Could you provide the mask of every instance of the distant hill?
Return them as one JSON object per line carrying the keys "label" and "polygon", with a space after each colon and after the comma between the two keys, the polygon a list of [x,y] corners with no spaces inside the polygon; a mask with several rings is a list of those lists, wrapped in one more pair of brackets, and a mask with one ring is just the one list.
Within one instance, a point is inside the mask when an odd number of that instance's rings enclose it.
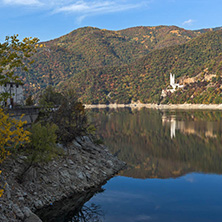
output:
{"label": "distant hill", "polygon": [[[27,94],[31,92],[33,94],[40,91],[50,84],[55,86],[60,90],[70,87],[75,89],[82,102],[87,103],[128,103],[139,100],[145,103],[151,102],[160,103],[158,102],[169,103],[188,102],[218,103],[222,102],[220,98],[221,97],[220,78],[222,66],[221,61],[221,28],[209,29],[204,29],[195,31],[187,30],[174,26],[168,26],[146,27],[141,26],[117,31],[102,30],[97,28],[89,27],[81,28],[59,38],[43,43],[44,47],[39,49],[34,58],[35,62],[30,68],[29,74],[21,74]],[[165,88],[169,85],[169,72],[175,73],[178,80],[197,75],[207,68],[212,73],[217,73],[217,77],[213,84],[209,84],[205,82],[191,84],[191,89],[188,84],[185,93],[178,92],[165,99],[160,101],[161,90]],[[208,89],[210,87],[211,97],[207,98],[209,94]],[[213,95],[217,95],[217,99],[213,99]],[[194,92],[194,87],[198,89]]]}
{"label": "distant hill", "polygon": [[[176,79],[181,80],[179,79],[195,76],[207,68],[208,68],[208,72],[216,74],[217,78],[213,79],[214,83],[210,85],[210,90],[216,92],[218,96],[216,102],[212,96],[211,103],[222,103],[221,96],[222,90],[220,86],[221,82],[222,66],[222,30],[218,30],[204,33],[182,45],[177,45],[161,49],[155,50],[140,58],[130,64],[114,67],[105,67],[93,69],[88,69],[74,75],[69,80],[65,81],[57,86],[61,89],[69,87],[74,88],[79,96],[81,101],[85,103],[107,103],[111,102],[126,103],[139,100],[144,103],[155,102],[160,102],[160,98],[161,90],[165,88],[169,85],[169,77],[170,71],[176,75]],[[196,87],[206,85],[200,89],[198,94],[202,94],[208,87],[208,81],[197,83],[186,87]],[[193,99],[189,101],[192,102],[199,103],[200,101],[194,97],[198,95],[193,92]],[[178,98],[173,95],[171,101],[178,102]],[[185,102],[187,98],[185,97],[180,101]],[[205,103],[209,103],[206,98]],[[181,94],[181,91],[177,92]]]}
{"label": "distant hill", "polygon": [[120,66],[125,64],[129,64],[149,53],[154,50],[175,45],[182,44],[198,36],[202,33],[210,31],[209,29],[197,31],[190,31],[174,26],[159,26],[155,27],[136,27],[118,31],[101,30],[101,29],[90,27],[81,28],[61,37],[44,43],[45,47],[40,49],[34,57],[35,63],[30,68],[29,75],[23,73],[22,77],[27,91],[36,92],[45,87],[49,84],[56,85],[79,73],[84,70],[92,68],[107,67]]}

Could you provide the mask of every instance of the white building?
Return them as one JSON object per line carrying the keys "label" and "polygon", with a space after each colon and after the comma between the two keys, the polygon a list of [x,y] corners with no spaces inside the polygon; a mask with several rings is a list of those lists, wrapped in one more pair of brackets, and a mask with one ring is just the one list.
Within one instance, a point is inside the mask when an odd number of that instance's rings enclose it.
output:
{"label": "white building", "polygon": [[183,88],[184,86],[185,85],[180,85],[175,83],[175,74],[170,73],[170,84],[175,92],[177,88]]}
{"label": "white building", "polygon": [[173,88],[169,89],[162,90],[161,96],[164,97],[166,97],[168,93],[174,93],[176,90],[184,87],[184,85],[182,85],[175,83],[175,74],[170,73],[170,86]]}
{"label": "white building", "polygon": [[15,105],[23,105],[24,103],[23,88],[23,84],[13,83],[15,82],[10,82],[8,83],[3,84],[5,85],[0,85],[0,94],[4,93],[8,93],[10,96],[7,100],[2,103],[2,105],[12,107]]}

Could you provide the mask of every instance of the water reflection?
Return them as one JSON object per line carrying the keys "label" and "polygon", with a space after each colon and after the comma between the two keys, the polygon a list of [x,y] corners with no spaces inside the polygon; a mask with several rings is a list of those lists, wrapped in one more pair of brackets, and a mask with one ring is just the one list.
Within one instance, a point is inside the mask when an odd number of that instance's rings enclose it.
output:
{"label": "water reflection", "polygon": [[103,110],[91,111],[89,115],[97,122],[98,131],[105,143],[111,150],[111,152],[127,163],[129,168],[120,174],[122,175],[137,178],[174,178],[192,172],[216,173],[221,175],[222,171],[222,123],[221,121],[222,113],[218,111],[168,111],[160,112],[162,111],[143,109],[139,111],[137,110],[124,109],[117,111],[111,110]]}
{"label": "water reflection", "polygon": [[[97,125],[98,133],[113,153],[128,164],[128,168],[112,179],[105,186],[106,191],[94,196],[92,192],[61,204],[51,213],[49,208],[45,211],[51,215],[46,214],[43,221],[67,222],[80,221],[133,222],[153,221],[158,222],[167,221],[194,222],[220,222],[222,217],[222,194],[221,190],[222,178],[222,137],[222,113],[216,111],[212,112],[208,111],[194,111],[190,112],[186,111],[162,111],[144,109],[140,110],[121,109],[116,111],[104,110],[89,111],[89,116]],[[84,202],[89,200],[93,196],[89,202],[84,205]]]}
{"label": "water reflection", "polygon": [[78,193],[67,199],[57,202],[53,205],[37,211],[35,213],[41,218],[43,222],[97,222],[104,221],[104,214],[102,210],[101,209],[100,205],[92,203],[85,205],[84,204],[88,201],[94,196],[95,196],[100,193],[105,192],[103,191],[105,190],[100,187],[99,188],[95,188],[83,193]]}
{"label": "water reflection", "polygon": [[102,211],[100,206],[93,203],[92,202],[89,206],[85,205],[76,213],[70,221],[71,222],[100,222],[104,221],[104,215],[103,211]]}
{"label": "water reflection", "polygon": [[170,128],[170,136],[172,140],[175,136],[176,138],[176,130],[179,130],[181,133],[186,134],[194,134],[202,138],[204,137],[208,137],[215,138],[217,137],[216,133],[214,132],[215,126],[216,124],[220,124],[220,122],[215,122],[201,121],[203,122],[197,121],[181,121],[177,120],[176,115],[172,114],[173,115],[166,115],[166,113],[163,113],[162,118],[162,125],[165,126],[169,126]]}

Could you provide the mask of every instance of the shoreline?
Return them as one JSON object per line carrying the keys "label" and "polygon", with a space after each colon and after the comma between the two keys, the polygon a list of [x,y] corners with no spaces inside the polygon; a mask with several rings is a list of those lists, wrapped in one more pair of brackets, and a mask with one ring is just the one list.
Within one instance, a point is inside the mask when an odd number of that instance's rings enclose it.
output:
{"label": "shoreline", "polygon": [[122,104],[118,104],[114,103],[116,104],[84,104],[85,108],[88,109],[94,109],[96,108],[101,109],[108,108],[113,109],[122,108],[126,108],[139,109],[143,108],[154,109],[163,110],[172,109],[191,110],[222,110],[222,104],[159,104],[161,105],[155,104],[146,104],[140,103]]}
{"label": "shoreline", "polygon": [[[93,189],[99,188],[126,166],[126,164],[111,154],[106,146],[102,145],[96,145],[88,136],[84,136],[75,139],[69,146],[65,147],[59,144],[57,145],[64,149],[65,155],[46,163],[39,163],[31,167],[27,172],[22,182],[20,184],[17,179],[26,166],[26,162],[27,156],[19,156],[16,158],[10,157],[3,163],[1,168],[2,172],[0,179],[0,183],[5,183],[6,187],[2,197],[0,199],[0,208],[2,212],[0,215],[0,221],[5,221],[16,222],[20,221],[29,222],[41,222],[41,220],[36,212],[48,207],[55,213],[62,214],[66,212],[71,204],[72,207],[72,202],[66,206],[61,207],[60,202],[67,201],[76,196],[75,195],[79,196],[77,203],[81,202],[83,196]],[[87,194],[86,199],[89,198]]]}

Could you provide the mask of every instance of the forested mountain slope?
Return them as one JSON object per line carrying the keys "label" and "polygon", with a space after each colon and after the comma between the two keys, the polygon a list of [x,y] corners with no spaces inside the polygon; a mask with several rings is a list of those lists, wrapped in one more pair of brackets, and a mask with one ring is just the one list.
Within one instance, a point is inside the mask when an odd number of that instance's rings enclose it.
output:
{"label": "forested mountain slope", "polygon": [[94,69],[87,69],[75,75],[67,81],[60,84],[59,87],[61,89],[69,87],[74,88],[79,96],[81,101],[85,103],[106,103],[110,102],[127,103],[139,100],[144,103],[155,102],[160,102],[160,98],[161,90],[165,88],[169,85],[169,76],[170,72],[174,73],[178,79],[195,76],[207,68],[208,68],[209,72],[217,74],[215,85],[217,91],[221,96],[221,90],[220,86],[222,70],[222,30],[205,33],[184,44],[169,47],[154,51],[130,64],[116,67],[106,67]]}
{"label": "forested mountain slope", "polygon": [[30,68],[29,75],[25,74],[22,74],[22,79],[25,84],[26,90],[33,93],[45,87],[49,84],[55,85],[69,78],[86,69],[92,68],[107,67],[120,66],[124,64],[129,64],[149,53],[154,50],[184,43],[200,35],[204,32],[208,32],[210,29],[195,31],[190,31],[174,26],[159,26],[157,27],[136,27],[118,31],[101,30],[101,29],[90,27],[81,28],[59,38],[43,43],[44,47],[40,49],[34,57],[35,63]]}

